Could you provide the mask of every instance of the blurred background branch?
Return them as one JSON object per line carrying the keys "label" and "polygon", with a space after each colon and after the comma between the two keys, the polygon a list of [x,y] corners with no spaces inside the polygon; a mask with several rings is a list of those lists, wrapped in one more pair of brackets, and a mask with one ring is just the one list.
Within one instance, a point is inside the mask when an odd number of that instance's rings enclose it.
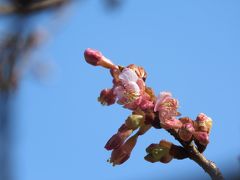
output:
{"label": "blurred background branch", "polygon": [[[36,24],[32,22],[32,17],[47,12],[57,12],[71,3],[77,1],[69,0],[4,0],[0,2],[0,18],[5,18],[9,23],[5,23],[4,32],[0,40],[0,180],[11,180],[15,179],[14,166],[14,160],[12,157],[12,151],[14,147],[14,143],[13,120],[15,120],[12,116],[14,112],[13,104],[15,95],[16,94],[21,77],[31,57],[30,55],[42,39],[41,34],[37,32]],[[122,1],[118,0],[103,0],[102,2],[108,9],[116,9]]]}
{"label": "blurred background branch", "polygon": [[0,43],[0,180],[10,180],[15,179],[14,174],[12,168],[12,157],[11,159],[13,136],[12,127],[13,121],[11,116],[13,112],[12,101],[14,99],[14,95],[21,77],[21,64],[25,62],[29,57],[26,55],[30,54],[31,50],[36,47],[37,44],[40,37],[36,32],[34,27],[31,27],[31,24],[29,20],[32,16],[39,12],[43,12],[49,10],[56,11],[70,2],[70,0],[47,0],[43,1],[33,0],[10,0],[12,1],[7,1],[8,3],[4,5],[0,5],[0,15],[8,15],[12,20],[9,27],[6,28],[7,33]]}
{"label": "blurred background branch", "polygon": [[35,0],[12,0],[12,4],[8,5],[4,5],[0,6],[0,14],[8,15],[14,13],[27,13],[25,14],[31,13],[35,13],[39,11],[44,11],[48,9],[57,8],[58,8],[70,2],[70,0],[41,0],[43,1]]}

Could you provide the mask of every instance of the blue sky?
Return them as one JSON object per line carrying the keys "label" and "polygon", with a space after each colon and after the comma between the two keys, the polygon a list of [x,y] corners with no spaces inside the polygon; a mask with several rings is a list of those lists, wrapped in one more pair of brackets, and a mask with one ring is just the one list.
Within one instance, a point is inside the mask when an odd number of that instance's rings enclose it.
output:
{"label": "blue sky", "polygon": [[16,110],[15,147],[16,175],[18,180],[59,180],[96,179],[113,180],[123,179],[173,179],[177,177],[190,177],[197,175],[203,178],[209,177],[196,164],[189,160],[173,161],[167,165],[158,163],[152,164],[144,161],[145,149],[149,144],[159,142],[162,138],[175,142],[172,137],[162,130],[153,129],[140,139],[129,160],[121,166],[113,167],[106,162],[110,155],[103,147],[108,139],[112,136],[130,113],[130,111],[122,108],[118,105],[103,107],[96,100],[102,88],[111,87],[111,78],[107,70],[90,66],[83,61],[83,52],[86,48],[91,47],[99,50],[117,64],[126,65],[133,63],[144,67],[148,73],[147,85],[155,89],[156,95],[161,91],[171,91],[180,102],[180,112],[185,116],[196,117],[198,113],[203,112],[213,118],[213,125],[209,146],[205,152],[206,157],[216,163],[226,176],[230,170],[239,171],[240,165],[238,159],[240,155],[240,130],[239,114],[240,88],[239,80],[240,74],[240,20],[239,1],[208,0],[196,1],[159,1],[155,0],[149,1],[125,0],[123,6],[114,12],[105,11],[100,1],[87,0],[76,4],[65,10],[59,22],[55,15],[44,16],[33,23],[47,30],[51,39],[41,46],[39,50],[33,54],[33,58],[45,62],[51,62],[54,66],[51,76],[43,83],[36,80],[27,74],[23,78],[17,97]]}

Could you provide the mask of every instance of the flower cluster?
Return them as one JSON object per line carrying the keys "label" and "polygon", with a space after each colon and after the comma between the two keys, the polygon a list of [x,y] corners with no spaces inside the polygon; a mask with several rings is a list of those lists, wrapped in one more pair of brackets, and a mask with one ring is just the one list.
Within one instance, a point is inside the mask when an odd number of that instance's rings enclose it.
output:
{"label": "flower cluster", "polygon": [[197,117],[195,121],[194,121],[187,117],[177,119],[176,117],[180,115],[178,111],[179,104],[178,100],[173,98],[170,92],[163,92],[161,93],[160,93],[157,99],[154,109],[155,112],[158,112],[160,123],[162,128],[167,129],[174,129],[178,132],[179,136],[182,140],[187,142],[192,140],[193,139],[201,144],[205,146],[209,143],[209,134],[212,126],[212,122],[211,118],[207,116],[203,113],[200,113]]}
{"label": "flower cluster", "polygon": [[139,109],[141,110],[145,110],[153,108],[154,105],[152,99],[152,94],[150,89],[146,87],[144,80],[145,80],[146,76],[144,69],[135,65],[130,65],[126,67],[120,67],[120,66],[117,68],[111,69],[111,74],[113,77],[113,87],[111,88],[102,90],[101,95],[100,93],[99,101],[104,105],[110,105],[115,103],[116,102],[119,104],[123,105],[124,108],[127,108],[131,110],[135,110]]}
{"label": "flower cluster", "polygon": [[[206,147],[209,142],[209,135],[212,124],[212,119],[202,113],[199,114],[195,120],[185,117],[179,118],[180,114],[178,111],[179,104],[178,100],[173,98],[171,93],[167,92],[161,92],[157,98],[152,89],[146,86],[146,82],[147,75],[145,70],[141,67],[132,64],[125,67],[113,64],[110,60],[105,57],[98,51],[91,49],[86,49],[85,54],[84,52],[85,60],[90,64],[96,66],[101,66],[110,70],[110,73],[113,78],[112,82],[113,84],[111,88],[103,89],[100,94],[98,101],[103,105],[110,105],[117,103],[132,111],[132,115],[127,118],[124,123],[112,137],[108,141],[105,146],[106,150],[112,151],[109,162],[115,165],[121,164],[128,160],[132,151],[135,146],[139,136],[143,135],[152,127],[156,127],[157,123],[159,128],[162,128],[168,130],[174,130],[181,141],[188,143],[194,142],[199,145]],[[167,141],[163,140],[158,144],[152,144],[146,150],[148,154],[145,158],[147,161],[169,163],[173,158],[180,159],[173,154],[181,154],[180,152],[181,148],[176,148],[177,146]],[[133,135],[131,134],[135,131],[138,131]]]}

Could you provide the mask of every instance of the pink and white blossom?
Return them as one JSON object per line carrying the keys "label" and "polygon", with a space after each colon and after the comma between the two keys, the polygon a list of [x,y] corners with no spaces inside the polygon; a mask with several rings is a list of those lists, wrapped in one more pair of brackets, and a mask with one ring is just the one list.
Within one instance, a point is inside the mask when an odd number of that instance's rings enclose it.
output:
{"label": "pink and white blossom", "polygon": [[122,72],[120,73],[119,77],[120,83],[121,81],[120,85],[116,86],[114,89],[114,93],[117,97],[120,104],[126,104],[132,102],[132,101],[137,99],[140,95],[140,88],[137,83],[138,79],[138,77],[134,71],[128,68],[124,68]]}
{"label": "pink and white blossom", "polygon": [[124,68],[117,78],[118,78],[113,89],[114,94],[115,94],[118,100],[117,101],[118,103],[124,105],[125,108],[131,109],[133,110],[139,108],[144,110],[146,109],[153,108],[153,101],[152,103],[151,98],[145,91],[145,87],[146,87],[145,83],[142,78],[138,77],[138,76],[135,71],[130,68]]}
{"label": "pink and white blossom", "polygon": [[174,118],[179,115],[179,112],[177,111],[179,104],[177,99],[172,98],[172,94],[169,92],[161,92],[158,97],[155,104],[154,111],[157,112],[158,112],[159,116],[160,122],[163,128],[168,129],[174,128],[173,129],[179,128],[183,125],[182,124],[178,119]]}

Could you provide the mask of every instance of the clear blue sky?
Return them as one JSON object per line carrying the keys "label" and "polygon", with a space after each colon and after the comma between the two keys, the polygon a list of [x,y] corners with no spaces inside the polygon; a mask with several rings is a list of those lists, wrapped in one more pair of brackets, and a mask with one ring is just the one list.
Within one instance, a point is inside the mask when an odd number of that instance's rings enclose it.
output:
{"label": "clear blue sky", "polygon": [[173,179],[177,177],[192,177],[196,175],[207,178],[203,170],[190,160],[179,161],[175,160],[166,165],[159,163],[152,164],[144,161],[145,149],[149,144],[158,142],[162,139],[175,140],[164,131],[153,129],[143,137],[139,139],[138,143],[129,160],[121,166],[113,167],[106,162],[110,155],[103,147],[108,139],[112,136],[131,112],[117,105],[106,107],[101,106],[96,100],[101,89],[111,86],[111,78],[106,70],[89,66],[83,59],[83,52],[88,46],[100,50],[117,64],[126,65],[133,63],[144,67],[148,73],[147,84],[155,89],[156,93],[167,90],[180,100],[180,110],[183,115],[195,118],[198,113],[203,112],[213,118],[213,124],[209,147],[205,152],[205,156],[216,163],[226,176],[230,170],[239,171],[240,167],[239,161],[240,149],[240,123],[239,118],[240,86],[239,81],[240,69],[240,1],[236,0],[225,1],[221,0],[184,1],[174,0],[169,1],[125,0],[123,6],[118,10],[114,12],[105,11],[100,1],[88,0],[73,6],[66,11],[60,24],[56,24],[46,17],[34,23],[46,27],[50,32],[51,39],[34,54],[35,59],[51,60],[55,66],[51,76],[46,83],[40,83],[26,74],[22,82],[17,96],[16,113],[16,141],[14,154],[16,162],[16,175],[19,180],[77,180],[81,179],[92,180],[96,179],[109,180],[118,180],[122,179],[141,180]]}

